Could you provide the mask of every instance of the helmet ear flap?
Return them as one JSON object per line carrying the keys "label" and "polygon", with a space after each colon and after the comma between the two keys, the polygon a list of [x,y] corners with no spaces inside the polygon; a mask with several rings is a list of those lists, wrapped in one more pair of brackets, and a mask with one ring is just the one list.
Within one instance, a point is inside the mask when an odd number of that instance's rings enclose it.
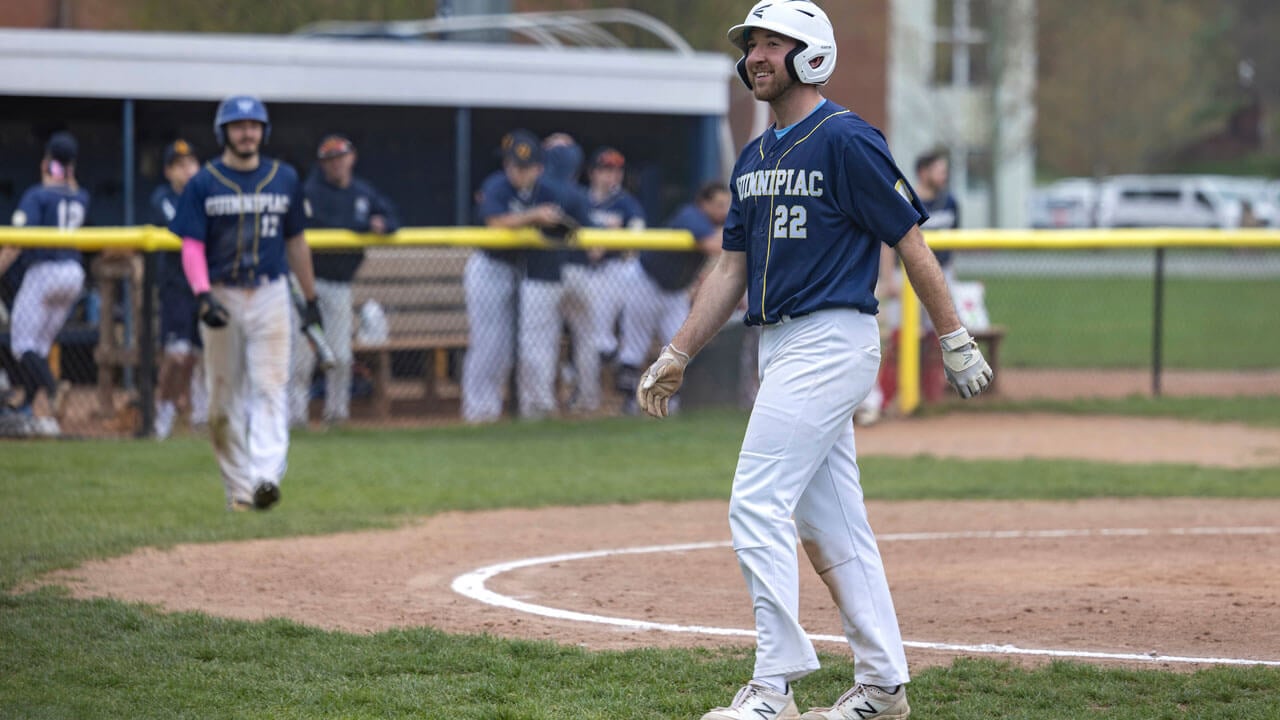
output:
{"label": "helmet ear flap", "polygon": [[[787,72],[794,81],[801,82],[800,76],[796,66],[797,57],[808,48],[808,44],[801,42],[797,42],[796,46],[786,55],[784,62]],[[753,85],[751,81],[747,68],[747,59],[745,54],[736,64],[736,69],[739,76],[748,89],[753,89]]]}
{"label": "helmet ear flap", "polygon": [[802,82],[796,64],[797,56],[808,48],[808,44],[801,42],[797,42],[796,46],[787,54],[784,63],[789,74],[792,79],[797,82]]}
{"label": "helmet ear flap", "polygon": [[736,69],[739,76],[749,90],[753,90],[753,85],[750,79],[750,76],[747,70],[747,62],[745,54],[743,57],[739,59],[736,65]]}

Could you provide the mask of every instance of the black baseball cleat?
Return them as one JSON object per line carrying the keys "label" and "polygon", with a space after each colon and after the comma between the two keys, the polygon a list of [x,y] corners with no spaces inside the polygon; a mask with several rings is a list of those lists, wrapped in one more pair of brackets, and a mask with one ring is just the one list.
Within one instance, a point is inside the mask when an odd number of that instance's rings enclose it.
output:
{"label": "black baseball cleat", "polygon": [[279,487],[276,483],[268,482],[264,481],[259,483],[256,487],[253,494],[253,506],[259,510],[266,510],[279,502],[281,495]]}

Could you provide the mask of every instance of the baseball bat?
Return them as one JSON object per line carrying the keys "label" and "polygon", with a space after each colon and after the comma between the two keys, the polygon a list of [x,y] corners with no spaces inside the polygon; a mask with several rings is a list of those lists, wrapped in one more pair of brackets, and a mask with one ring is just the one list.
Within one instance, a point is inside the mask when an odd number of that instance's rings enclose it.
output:
{"label": "baseball bat", "polygon": [[[335,355],[324,337],[322,328],[313,324],[302,326],[302,331],[316,356],[317,364],[322,371],[326,371],[334,367],[336,363]],[[289,278],[290,291],[296,311],[304,324],[306,319],[306,301],[296,277],[290,273]]]}

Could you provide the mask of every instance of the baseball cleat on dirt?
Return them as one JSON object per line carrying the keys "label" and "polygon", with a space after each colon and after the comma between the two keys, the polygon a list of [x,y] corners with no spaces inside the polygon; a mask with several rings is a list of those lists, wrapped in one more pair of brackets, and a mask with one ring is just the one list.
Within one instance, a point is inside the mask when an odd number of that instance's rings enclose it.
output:
{"label": "baseball cleat on dirt", "polygon": [[259,483],[254,490],[253,499],[253,504],[256,509],[263,510],[269,509],[280,500],[281,495],[279,487],[276,483],[268,482],[264,481]]}
{"label": "baseball cleat on dirt", "polygon": [[896,686],[892,692],[878,686],[858,683],[839,698],[834,706],[829,708],[812,708],[801,716],[801,720],[905,720],[911,712],[906,698],[905,685]]}
{"label": "baseball cleat on dirt", "polygon": [[730,706],[721,708],[715,708],[703,715],[701,720],[798,720],[800,716],[791,693],[780,694],[765,686],[754,683],[749,683],[738,692]]}

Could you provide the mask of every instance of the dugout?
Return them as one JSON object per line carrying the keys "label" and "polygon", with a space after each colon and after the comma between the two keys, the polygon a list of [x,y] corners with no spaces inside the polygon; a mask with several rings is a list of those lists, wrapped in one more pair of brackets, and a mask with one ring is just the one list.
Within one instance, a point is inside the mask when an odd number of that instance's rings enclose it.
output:
{"label": "dugout", "polygon": [[89,225],[127,225],[148,221],[147,196],[161,180],[161,148],[177,136],[188,138],[205,157],[216,151],[211,125],[216,102],[231,93],[254,93],[267,101],[274,125],[266,152],[292,163],[304,174],[312,167],[315,145],[326,132],[345,132],[361,152],[358,173],[372,180],[399,206],[406,226],[469,224],[472,191],[498,165],[494,149],[503,132],[521,126],[542,134],[566,130],[588,150],[605,143],[619,148],[629,159],[629,181],[656,225],[701,182],[724,174],[727,109],[732,68],[727,56],[684,51],[309,37],[86,32],[0,29],[0,212],[7,219],[25,187],[35,182],[44,139],[56,129],[70,129],[81,141],[80,179],[93,195]]}
{"label": "dugout", "polygon": [[[474,189],[499,165],[496,147],[503,133],[520,126],[542,135],[561,130],[575,135],[587,152],[603,144],[619,148],[628,158],[628,186],[643,202],[651,225],[658,226],[706,180],[723,176],[734,155],[726,120],[733,69],[728,56],[695,52],[678,44],[666,49],[470,42],[376,37],[268,36],[0,29],[0,218],[9,219],[24,189],[38,181],[38,164],[45,140],[54,130],[69,129],[81,140],[77,177],[92,195],[88,226],[119,226],[152,222],[148,196],[162,181],[162,147],[179,136],[190,140],[203,158],[216,152],[211,125],[217,101],[233,93],[257,94],[269,105],[273,131],[265,152],[295,165],[303,175],[311,171],[316,144],[328,132],[342,132],[353,139],[361,156],[356,173],[373,181],[398,207],[404,226],[471,225]],[[96,372],[93,347],[99,336],[86,314],[86,336],[58,338],[87,379]],[[132,344],[131,314],[125,313],[124,344]]]}

